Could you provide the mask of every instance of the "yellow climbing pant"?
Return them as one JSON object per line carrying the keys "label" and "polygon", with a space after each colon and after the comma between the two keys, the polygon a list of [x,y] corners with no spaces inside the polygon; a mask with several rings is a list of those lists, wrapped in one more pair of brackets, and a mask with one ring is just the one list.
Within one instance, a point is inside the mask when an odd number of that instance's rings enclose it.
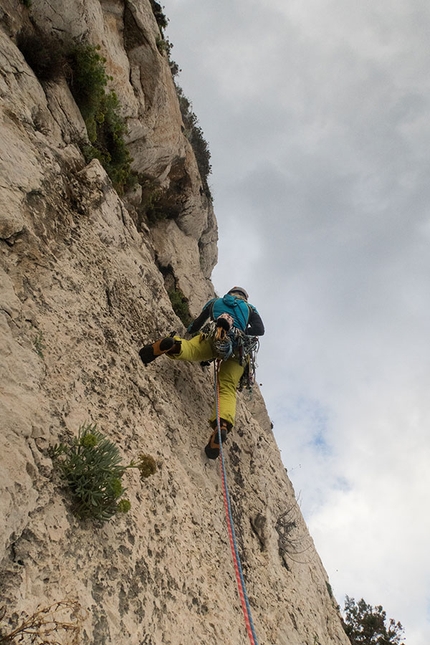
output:
{"label": "yellow climbing pant", "polygon": [[[236,411],[236,407],[237,387],[244,369],[235,358],[231,358],[221,362],[219,373],[219,416],[234,426]],[[181,341],[181,351],[177,354],[172,355],[166,354],[170,359],[175,360],[194,361],[198,362],[211,360],[216,357],[211,340],[198,335],[189,340],[183,339],[176,337],[174,338]],[[209,420],[211,422],[216,419],[216,407],[214,403],[212,414]]]}

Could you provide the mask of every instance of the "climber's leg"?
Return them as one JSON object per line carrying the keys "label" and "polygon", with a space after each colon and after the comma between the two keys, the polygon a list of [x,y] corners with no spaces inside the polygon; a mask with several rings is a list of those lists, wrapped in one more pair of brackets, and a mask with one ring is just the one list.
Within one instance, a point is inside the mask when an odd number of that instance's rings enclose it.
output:
{"label": "climber's leg", "polygon": [[216,459],[220,454],[219,437],[217,423],[217,410],[220,419],[221,440],[223,444],[227,439],[228,434],[231,430],[235,421],[236,409],[237,387],[244,369],[235,359],[230,359],[221,363],[218,375],[218,411],[215,403],[211,419],[210,424],[214,429],[210,436],[208,443],[205,447],[205,453],[209,459]]}
{"label": "climber's leg", "polygon": [[[214,429],[209,439],[208,443],[205,447],[205,453],[209,459],[217,459],[220,453],[219,438],[218,428],[216,419],[211,424]],[[232,425],[225,420],[221,418],[220,422],[221,440],[223,444],[227,439],[227,434],[231,431]]]}
{"label": "climber's leg", "polygon": [[176,360],[180,360],[198,362],[211,360],[214,356],[212,344],[210,340],[201,336],[198,334],[190,340],[182,339],[175,337],[175,341],[180,342],[180,352],[173,354],[168,354],[168,357]]}
{"label": "climber's leg", "polygon": [[177,336],[164,338],[155,342],[155,343],[144,346],[139,352],[140,357],[143,363],[147,365],[163,354],[169,357],[177,360],[196,361],[206,361],[213,358],[213,351],[211,343],[208,339],[203,339],[199,334],[190,340],[182,339]]}
{"label": "climber's leg", "polygon": [[[232,426],[234,425],[236,412],[237,387],[243,373],[244,367],[235,360],[231,358],[221,363],[218,375],[219,385],[219,404],[218,408],[219,416]],[[214,407],[210,421],[216,420],[216,405]]]}
{"label": "climber's leg", "polygon": [[145,346],[139,351],[139,355],[143,363],[147,365],[163,354],[167,354],[170,355],[180,353],[181,343],[180,339],[175,339],[171,337],[167,337]]}

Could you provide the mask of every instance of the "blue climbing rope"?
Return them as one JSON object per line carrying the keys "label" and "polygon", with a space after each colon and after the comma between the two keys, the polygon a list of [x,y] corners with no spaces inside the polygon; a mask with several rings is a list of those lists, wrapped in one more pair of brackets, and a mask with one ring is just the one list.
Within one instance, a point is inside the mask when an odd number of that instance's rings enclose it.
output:
{"label": "blue climbing rope", "polygon": [[219,383],[218,374],[221,361],[216,360],[214,370],[215,397],[217,428],[220,451],[220,468],[222,483],[223,494],[229,538],[236,578],[239,596],[241,602],[246,628],[251,645],[258,645],[257,638],[252,618],[251,610],[245,584],[241,562],[239,554],[235,532],[228,486],[224,455],[222,445],[222,440],[219,409]]}

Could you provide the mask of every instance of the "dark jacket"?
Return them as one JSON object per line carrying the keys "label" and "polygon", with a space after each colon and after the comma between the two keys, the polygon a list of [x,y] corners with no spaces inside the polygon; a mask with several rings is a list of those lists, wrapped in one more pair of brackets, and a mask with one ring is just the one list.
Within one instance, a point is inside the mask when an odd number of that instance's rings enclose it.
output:
{"label": "dark jacket", "polygon": [[222,298],[215,298],[206,303],[202,311],[196,319],[190,325],[187,330],[190,333],[194,333],[201,329],[208,319],[215,320],[223,313],[227,313],[231,315],[234,322],[234,326],[240,329],[246,334],[252,336],[260,336],[264,335],[265,330],[263,322],[256,308],[242,299],[231,294],[227,294]]}

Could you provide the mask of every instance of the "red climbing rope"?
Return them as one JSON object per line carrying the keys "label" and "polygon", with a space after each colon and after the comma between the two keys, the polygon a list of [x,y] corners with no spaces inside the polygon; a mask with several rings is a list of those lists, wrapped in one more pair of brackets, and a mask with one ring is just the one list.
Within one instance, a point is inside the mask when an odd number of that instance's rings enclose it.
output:
{"label": "red climbing rope", "polygon": [[220,449],[220,470],[222,485],[224,504],[225,509],[229,539],[236,578],[237,586],[244,616],[245,624],[251,645],[258,645],[258,643],[252,619],[251,610],[246,590],[241,563],[236,540],[226,473],[225,462],[222,445],[220,421],[219,408],[219,381],[218,374],[221,361],[217,360],[215,363],[214,377],[215,385],[215,397],[218,438]]}

